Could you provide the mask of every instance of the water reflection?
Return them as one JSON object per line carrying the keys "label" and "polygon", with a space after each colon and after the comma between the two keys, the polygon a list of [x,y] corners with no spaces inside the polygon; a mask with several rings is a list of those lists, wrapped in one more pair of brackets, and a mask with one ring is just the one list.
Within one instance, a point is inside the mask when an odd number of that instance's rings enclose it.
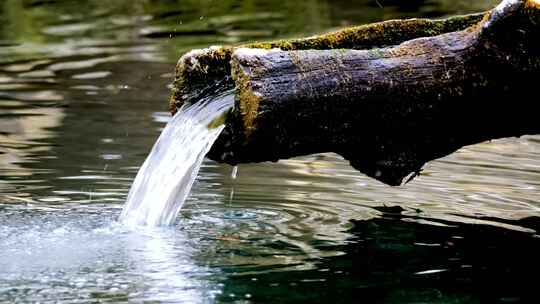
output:
{"label": "water reflection", "polygon": [[166,102],[174,65],[181,52],[195,47],[292,36],[303,36],[345,25],[406,16],[440,16],[484,10],[499,1],[467,1],[283,1],[263,0],[237,1],[117,0],[54,1],[6,0],[0,4],[0,141],[0,302],[139,302],[148,301],[177,302],[350,302],[362,299],[368,302],[500,302],[527,301],[534,281],[525,277],[537,272],[540,169],[540,140],[538,136],[500,140],[465,148],[446,158],[428,164],[422,176],[404,187],[390,188],[359,174],[335,154],[322,154],[273,163],[240,166],[236,180],[231,178],[231,168],[207,160],[182,213],[179,226],[169,230],[130,231],[114,224],[135,174],[168,118]]}
{"label": "water reflection", "polygon": [[[7,176],[23,176],[30,173],[18,164],[31,161],[31,156],[51,149],[53,147],[41,143],[41,140],[50,137],[52,133],[49,129],[59,126],[64,115],[62,108],[45,108],[28,110],[20,109],[16,109],[23,104],[17,101],[6,101],[2,110],[0,110],[0,116],[4,117],[0,122],[0,128],[3,132],[0,135],[0,140],[2,144],[0,152],[0,168]],[[5,105],[12,106],[12,109],[6,109]]]}
{"label": "water reflection", "polygon": [[[537,298],[534,280],[530,280],[540,269],[540,263],[536,257],[540,244],[538,237],[529,232],[512,231],[488,225],[474,225],[435,219],[427,223],[419,217],[403,215],[403,208],[378,208],[382,216],[369,220],[353,221],[348,242],[335,246],[323,246],[322,250],[341,251],[340,255],[314,260],[316,267],[299,271],[295,269],[254,274],[230,270],[220,301],[233,303],[238,297],[248,293],[254,302],[272,301],[280,296],[279,301],[283,303],[306,302],[317,302],[348,303],[358,301],[392,303],[509,303],[534,302]],[[522,219],[519,224],[533,231],[538,230],[540,222],[538,217]],[[287,290],[286,296],[281,292],[282,288]]]}
{"label": "water reflection", "polygon": [[[316,260],[317,268],[306,271],[288,271],[264,274],[255,276],[249,273],[231,273],[224,290],[222,301],[232,301],[228,294],[239,294],[250,291],[253,301],[267,301],[278,296],[280,302],[317,301],[325,302],[337,299],[338,303],[356,301],[359,297],[368,302],[411,303],[423,302],[452,303],[476,303],[527,302],[536,300],[533,281],[528,279],[539,270],[540,264],[534,256],[540,245],[538,238],[527,232],[517,232],[491,226],[466,224],[435,219],[428,223],[413,216],[403,216],[401,208],[379,208],[383,217],[353,222],[348,243],[333,247],[325,247],[325,250],[341,250],[342,255]],[[531,230],[538,230],[539,218],[527,218],[519,222]],[[278,292],[279,288],[288,288],[290,296],[285,296]]]}
{"label": "water reflection", "polygon": [[[216,297],[221,291],[215,283],[207,282],[204,278],[213,274],[209,268],[198,266],[192,259],[192,255],[197,253],[197,240],[188,239],[183,231],[168,229],[161,230],[147,230],[143,232],[137,231],[138,236],[129,238],[127,246],[132,260],[136,265],[136,272],[144,274],[144,283],[149,286],[147,292],[136,292],[134,296],[130,297],[134,300],[146,301],[151,300],[180,303],[204,303]],[[137,293],[141,294],[137,300]]]}
{"label": "water reflection", "polygon": [[[16,197],[29,197],[28,191],[35,190],[41,188],[34,185],[36,181],[32,181],[32,176],[38,172],[30,169],[25,165],[39,160],[44,154],[48,154],[53,147],[44,140],[53,135],[50,129],[59,126],[64,116],[64,112],[62,108],[46,108],[28,109],[23,102],[16,100],[0,100],[3,106],[0,109],[0,179],[4,181],[0,185],[0,200],[12,200]],[[51,170],[43,170],[42,173],[44,173]]]}

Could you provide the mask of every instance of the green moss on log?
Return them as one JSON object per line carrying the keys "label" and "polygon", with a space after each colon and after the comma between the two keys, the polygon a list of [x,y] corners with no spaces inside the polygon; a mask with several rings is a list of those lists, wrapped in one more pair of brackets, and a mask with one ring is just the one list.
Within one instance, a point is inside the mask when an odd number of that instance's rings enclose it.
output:
{"label": "green moss on log", "polygon": [[255,120],[258,115],[259,106],[261,98],[254,93],[252,89],[248,78],[241,67],[236,63],[239,61],[234,61],[232,69],[233,74],[232,76],[236,84],[239,103],[238,106],[240,113],[239,113],[242,118],[244,133],[244,135],[247,139],[255,129]]}
{"label": "green moss on log", "polygon": [[173,89],[169,104],[170,111],[174,113],[184,102],[188,102],[197,97],[207,88],[213,84],[221,81],[231,74],[230,59],[235,48],[254,48],[267,49],[278,48],[283,50],[336,49],[369,49],[394,45],[416,38],[436,36],[444,33],[462,30],[481,21],[487,13],[481,13],[436,20],[424,19],[392,20],[342,29],[337,31],[307,38],[252,43],[238,46],[211,47],[206,49],[192,51],[181,57],[177,65]]}
{"label": "green moss on log", "polygon": [[423,37],[430,37],[450,32],[462,30],[481,21],[486,13],[482,13],[455,17],[439,20],[422,19],[392,20],[346,28],[341,30],[307,38],[276,41],[246,44],[240,47],[268,49],[277,48],[284,50],[302,50],[315,49],[319,50],[330,49],[365,49],[395,45],[407,40]]}

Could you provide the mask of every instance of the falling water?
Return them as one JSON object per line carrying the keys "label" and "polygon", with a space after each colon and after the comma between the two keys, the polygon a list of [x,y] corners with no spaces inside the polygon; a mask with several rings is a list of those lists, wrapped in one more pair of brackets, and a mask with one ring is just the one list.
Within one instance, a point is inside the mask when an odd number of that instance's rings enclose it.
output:
{"label": "falling water", "polygon": [[233,199],[234,195],[234,180],[236,180],[238,172],[238,166],[234,166],[231,173],[231,178],[233,182],[230,193],[229,198],[229,206],[233,205],[232,204]]}
{"label": "falling water", "polygon": [[181,108],[165,128],[138,173],[129,192],[128,197],[120,218],[121,222],[131,225],[163,226],[172,224],[181,208],[190,191],[205,156],[223,129],[223,115],[233,106],[234,96],[231,92],[219,96],[205,99],[194,104]]}

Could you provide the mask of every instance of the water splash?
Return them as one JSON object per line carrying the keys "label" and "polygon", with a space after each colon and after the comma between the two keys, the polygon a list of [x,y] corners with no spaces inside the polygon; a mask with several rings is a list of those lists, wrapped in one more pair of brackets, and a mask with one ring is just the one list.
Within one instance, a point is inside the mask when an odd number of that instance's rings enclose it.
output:
{"label": "water splash", "polygon": [[201,100],[194,104],[181,108],[165,128],[138,173],[129,192],[127,200],[119,220],[128,225],[162,226],[171,225],[175,219],[190,191],[205,156],[224,127],[223,122],[225,113],[234,105],[234,95],[230,92]]}

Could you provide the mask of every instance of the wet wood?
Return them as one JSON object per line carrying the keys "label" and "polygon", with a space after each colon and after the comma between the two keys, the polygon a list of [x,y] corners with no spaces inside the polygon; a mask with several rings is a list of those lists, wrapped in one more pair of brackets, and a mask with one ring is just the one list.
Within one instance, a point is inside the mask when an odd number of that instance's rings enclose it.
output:
{"label": "wet wood", "polygon": [[354,49],[369,49],[395,45],[414,38],[435,36],[445,33],[462,30],[481,21],[488,13],[479,13],[438,20],[422,19],[392,20],[342,29],[337,31],[306,38],[281,40],[265,42],[259,42],[236,46],[214,46],[204,49],[191,51],[181,57],[177,65],[173,89],[170,100],[170,110],[174,113],[182,104],[197,101],[200,96],[208,93],[208,89],[212,90],[216,86],[222,86],[230,80],[231,70],[230,62],[232,53],[239,48],[243,48],[295,50]]}
{"label": "wet wood", "polygon": [[295,156],[324,152],[336,152],[348,159],[355,168],[371,177],[390,185],[400,185],[408,175],[414,177],[426,162],[445,156],[464,146],[497,138],[540,133],[540,123],[538,119],[538,99],[535,87],[540,75],[540,2],[536,0],[506,0],[477,23],[462,30],[434,36],[409,40],[394,46],[364,50],[350,49],[311,50],[253,49],[240,48],[232,50],[227,68],[231,76],[227,83],[236,87],[236,105],[228,120],[227,127],[209,154],[211,158],[232,164],[247,162],[274,161]]}

